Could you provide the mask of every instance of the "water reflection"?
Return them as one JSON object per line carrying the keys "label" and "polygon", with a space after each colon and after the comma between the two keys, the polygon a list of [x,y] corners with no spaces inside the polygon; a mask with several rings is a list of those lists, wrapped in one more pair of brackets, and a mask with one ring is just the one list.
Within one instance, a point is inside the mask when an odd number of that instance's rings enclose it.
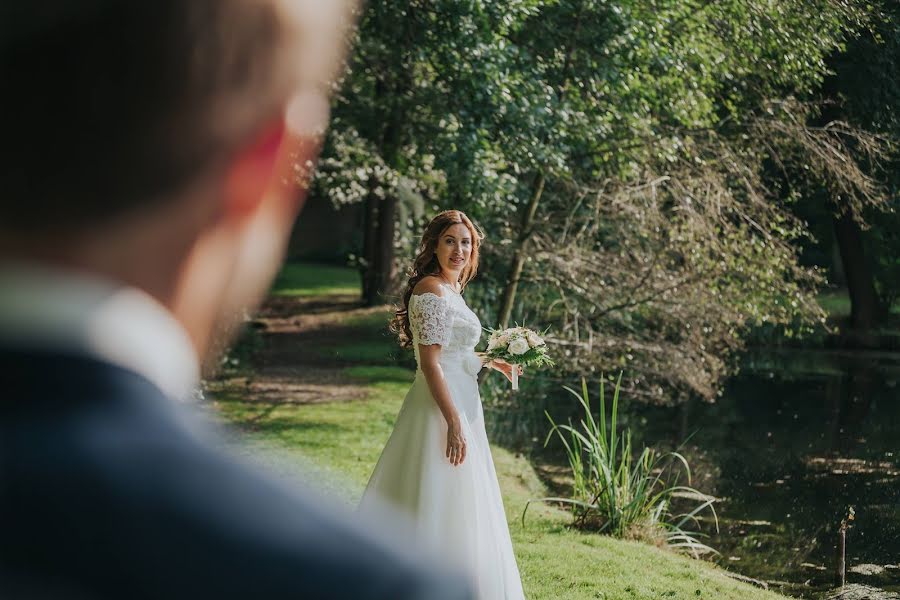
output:
{"label": "water reflection", "polygon": [[[723,397],[716,403],[691,402],[678,407],[648,406],[625,399],[620,420],[634,431],[636,442],[670,450],[690,438],[683,449],[695,473],[694,486],[723,500],[717,505],[722,531],[708,542],[722,553],[716,560],[730,570],[758,579],[793,596],[816,598],[833,584],[838,524],[851,505],[857,517],[847,536],[847,580],[900,592],[900,389],[900,355],[868,353],[845,354],[796,350],[748,356],[742,374],[728,382]],[[548,427],[544,409],[562,421],[578,413],[569,394],[551,390],[544,401],[489,409],[494,423],[493,435],[509,445],[531,448],[549,463],[566,464],[558,448],[540,449]]]}

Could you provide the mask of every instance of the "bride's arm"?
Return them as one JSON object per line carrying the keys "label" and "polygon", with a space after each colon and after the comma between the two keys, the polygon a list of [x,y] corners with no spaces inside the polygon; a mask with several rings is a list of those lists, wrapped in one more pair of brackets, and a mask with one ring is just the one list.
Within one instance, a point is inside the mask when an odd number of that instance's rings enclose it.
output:
{"label": "bride's arm", "polygon": [[442,346],[449,338],[449,327],[446,303],[441,301],[443,293],[438,281],[432,277],[427,277],[419,282],[413,291],[415,295],[431,295],[422,297],[409,313],[410,325],[418,328],[420,340],[427,343],[418,343],[419,357],[419,367],[424,375],[432,396],[447,423],[448,433],[446,455],[454,465],[461,464],[465,458],[466,450],[466,442],[462,434],[460,416],[452,400],[449,389],[439,362]]}
{"label": "bride's arm", "polygon": [[459,414],[451,398],[449,389],[439,362],[441,346],[437,344],[419,345],[419,354],[420,366],[430,390],[432,397],[438,406],[448,425],[448,441],[446,454],[452,464],[457,465],[464,461],[466,453],[466,443],[462,433]]}

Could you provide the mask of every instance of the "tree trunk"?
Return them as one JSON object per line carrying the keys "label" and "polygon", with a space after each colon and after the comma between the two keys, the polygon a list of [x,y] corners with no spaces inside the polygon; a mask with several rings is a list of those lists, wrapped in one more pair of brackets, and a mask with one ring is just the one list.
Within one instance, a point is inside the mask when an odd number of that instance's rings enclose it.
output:
{"label": "tree trunk", "polygon": [[[363,303],[367,306],[374,306],[388,302],[395,276],[394,251],[398,198],[391,192],[381,199],[374,191],[379,183],[372,174],[369,181],[369,192],[367,199],[364,249],[365,253]],[[386,80],[380,77],[376,82],[375,99],[393,99],[389,111],[382,121],[378,151],[386,166],[396,168],[400,160],[400,150],[403,144],[404,124],[402,110],[397,98],[401,97],[411,86],[412,79],[410,73],[398,73],[394,79]]]}
{"label": "tree trunk", "polygon": [[869,331],[877,322],[879,315],[879,304],[872,270],[865,256],[861,229],[851,215],[844,214],[833,218],[833,223],[851,303],[851,328],[861,332]]}
{"label": "tree trunk", "polygon": [[395,274],[394,259],[394,242],[396,223],[397,197],[389,196],[381,200],[371,191],[366,198],[364,233],[364,260],[362,264],[363,293],[362,299],[365,306],[374,306],[388,302]]}
{"label": "tree trunk", "polygon": [[[532,186],[532,193],[527,208],[522,218],[521,231],[511,264],[510,271],[501,301],[498,316],[499,328],[507,328],[514,306],[515,298],[526,256],[527,249],[535,214],[544,189],[545,175],[543,171],[538,171]],[[563,76],[557,91],[557,98],[560,104],[564,103],[567,93],[567,85],[570,75],[571,63],[575,46],[581,27],[584,1],[579,6],[571,40],[566,53],[562,70]],[[548,139],[544,135],[544,142]]]}
{"label": "tree trunk", "polygon": [[838,537],[836,562],[837,562],[835,574],[835,585],[842,587],[846,584],[846,528],[842,525],[838,531]]}
{"label": "tree trunk", "polygon": [[510,270],[500,303],[500,308],[498,312],[498,321],[500,329],[507,327],[513,310],[518,286],[526,257],[531,230],[538,205],[544,189],[545,179],[543,172],[539,172],[536,176],[532,188],[532,194],[527,207],[523,215],[521,225],[521,232],[511,263]]}
{"label": "tree trunk", "polygon": [[373,305],[377,287],[377,274],[375,269],[378,232],[378,220],[379,206],[378,199],[374,192],[376,185],[374,173],[369,179],[368,185],[369,189],[365,199],[365,207],[363,213],[363,244],[362,261],[360,261],[360,267],[362,278],[362,299],[364,304],[368,306]]}
{"label": "tree trunk", "polygon": [[[847,283],[844,273],[840,248],[836,238],[836,237],[832,240],[831,249],[831,274],[832,272],[831,281],[835,284],[842,287],[846,287]],[[833,227],[831,235],[836,236],[835,232]]]}
{"label": "tree trunk", "polygon": [[373,274],[373,287],[372,292],[366,303],[369,306],[388,303],[395,274],[394,261],[394,243],[396,224],[397,198],[390,194],[379,202],[377,240],[375,250]]}
{"label": "tree trunk", "polygon": [[[498,315],[498,325],[501,329],[507,327],[512,313],[518,286],[526,257],[527,245],[530,236],[535,214],[544,189],[545,177],[542,171],[536,175],[532,188],[532,194],[527,208],[522,218],[521,231],[511,264],[510,271],[501,299]],[[483,382],[489,370],[482,369],[477,378],[479,385]]]}

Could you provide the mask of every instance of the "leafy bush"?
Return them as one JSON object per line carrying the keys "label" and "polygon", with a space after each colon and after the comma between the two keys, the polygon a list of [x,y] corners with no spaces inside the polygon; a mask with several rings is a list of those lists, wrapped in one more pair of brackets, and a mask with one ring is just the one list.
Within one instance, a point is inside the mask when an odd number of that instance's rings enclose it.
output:
{"label": "leafy bush", "polygon": [[[600,386],[600,418],[596,420],[592,413],[586,380],[582,379],[581,393],[565,386],[579,401],[584,410],[579,429],[570,425],[559,425],[545,412],[552,425],[545,441],[545,447],[555,433],[564,445],[574,480],[572,498],[550,497],[532,501],[564,503],[571,506],[575,527],[606,533],[617,538],[638,539],[679,549],[695,556],[716,551],[698,540],[705,534],[685,528],[699,525],[698,514],[707,509],[711,512],[718,531],[718,522],[714,507],[715,498],[701,493],[690,486],[691,473],[687,460],[678,452],[660,453],[645,446],[635,458],[630,429],[621,434],[616,426],[621,378],[620,374],[613,396],[609,426],[606,421],[606,404],[603,379]],[[690,512],[675,514],[672,509],[673,498],[700,501]],[[682,473],[687,474],[687,485],[678,485]],[[528,507],[527,503],[522,516],[523,522]]]}

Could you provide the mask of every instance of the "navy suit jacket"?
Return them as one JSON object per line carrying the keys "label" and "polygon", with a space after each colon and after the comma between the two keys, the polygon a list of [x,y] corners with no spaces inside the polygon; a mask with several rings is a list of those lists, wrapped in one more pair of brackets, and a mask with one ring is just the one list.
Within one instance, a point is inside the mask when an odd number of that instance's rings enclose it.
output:
{"label": "navy suit jacket", "polygon": [[0,598],[259,598],[464,600],[472,597],[462,578],[436,572],[405,549],[386,541],[348,515],[338,515],[320,503],[230,460],[193,427],[182,410],[140,375],[87,357],[0,348]]}

